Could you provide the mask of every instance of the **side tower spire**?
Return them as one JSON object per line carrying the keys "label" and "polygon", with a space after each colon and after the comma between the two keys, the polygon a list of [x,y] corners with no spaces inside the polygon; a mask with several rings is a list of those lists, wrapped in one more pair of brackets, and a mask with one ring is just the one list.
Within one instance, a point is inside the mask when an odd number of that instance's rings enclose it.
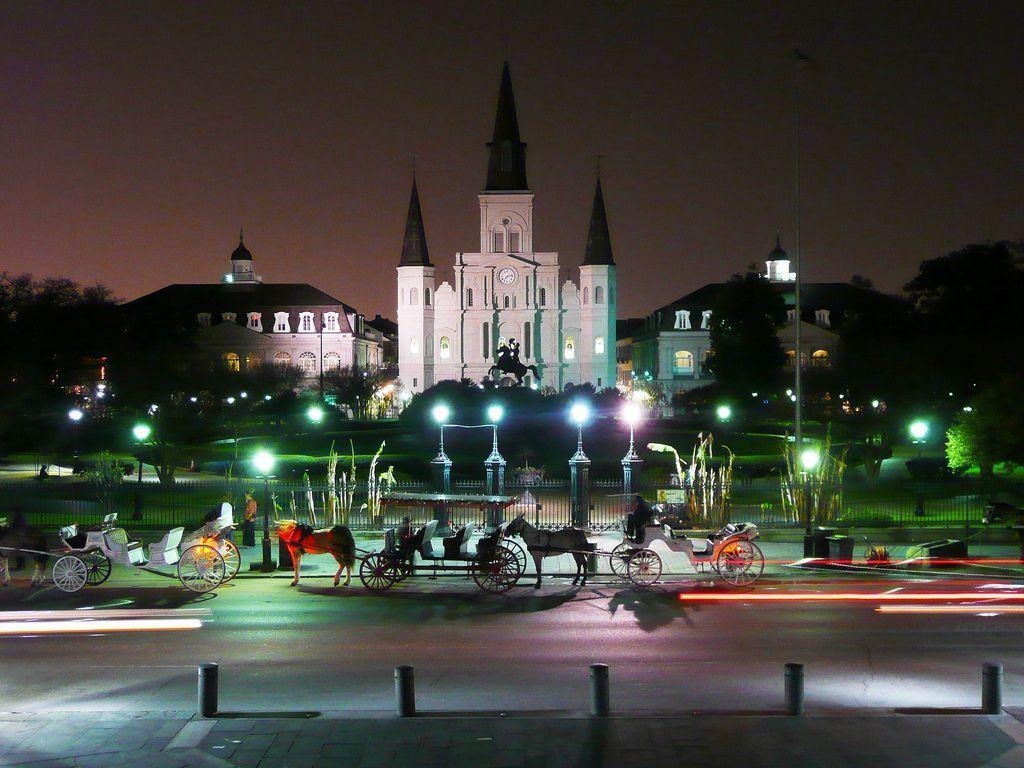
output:
{"label": "side tower spire", "polygon": [[399,266],[433,266],[430,262],[423,220],[416,181],[414,175],[401,256]]}
{"label": "side tower spire", "polygon": [[594,197],[588,235],[583,263],[584,266],[595,265],[614,265],[614,261],[603,195],[599,175],[598,177]]}
{"label": "side tower spire", "polygon": [[526,145],[520,138],[515,102],[510,73],[509,64],[505,60],[503,68],[492,141],[488,143],[489,155],[487,178],[484,192],[498,192],[529,191],[526,173]]}

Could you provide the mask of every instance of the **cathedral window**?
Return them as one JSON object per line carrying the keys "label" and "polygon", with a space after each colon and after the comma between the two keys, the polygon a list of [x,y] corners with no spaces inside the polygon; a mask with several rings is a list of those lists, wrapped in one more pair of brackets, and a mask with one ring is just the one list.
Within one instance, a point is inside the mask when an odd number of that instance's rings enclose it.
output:
{"label": "cathedral window", "polygon": [[586,305],[589,303],[589,288],[584,286],[583,291],[583,304]]}
{"label": "cathedral window", "polygon": [[240,359],[238,354],[233,352],[227,352],[222,357],[222,361],[225,369],[231,372],[240,372]]}
{"label": "cathedral window", "polygon": [[340,328],[339,323],[339,313],[335,312],[328,312],[323,314],[323,330],[326,332],[339,332]]}
{"label": "cathedral window", "polygon": [[575,358],[575,342],[573,336],[566,336],[564,342],[564,360],[570,360]]}
{"label": "cathedral window", "polygon": [[603,287],[597,285],[594,290],[594,303],[599,305],[604,303],[604,294]]}
{"label": "cathedral window", "polygon": [[323,356],[323,368],[325,371],[338,370],[341,366],[341,360],[339,354],[334,352],[329,352]]}
{"label": "cathedral window", "polygon": [[449,336],[442,336],[439,340],[439,357],[442,359],[450,359],[450,350],[451,344]]}
{"label": "cathedral window", "polygon": [[532,331],[530,322],[525,322],[523,328],[523,338],[524,342],[523,346],[525,357],[529,359],[532,355]]}
{"label": "cathedral window", "polygon": [[263,330],[261,318],[261,313],[257,312],[250,312],[248,315],[247,327],[251,330],[262,332]]}
{"label": "cathedral window", "polygon": [[539,305],[542,307],[546,306],[546,288],[543,287],[539,289]]}
{"label": "cathedral window", "polygon": [[313,312],[299,312],[299,332],[309,333],[314,331]]}
{"label": "cathedral window", "polygon": [[424,287],[424,306],[431,306],[431,292],[429,287]]}
{"label": "cathedral window", "polygon": [[473,307],[473,288],[466,288],[466,307]]}
{"label": "cathedral window", "polygon": [[274,361],[275,366],[279,368],[288,368],[291,364],[291,357],[289,353],[282,351],[280,351],[276,353],[275,352]]}
{"label": "cathedral window", "polygon": [[409,348],[410,354],[417,355],[419,352],[419,342],[417,338],[411,338]]}
{"label": "cathedral window", "polygon": [[287,312],[275,312],[275,322],[274,331],[286,333],[290,331],[289,317]]}
{"label": "cathedral window", "polygon": [[414,306],[418,305],[418,292],[416,288],[412,288],[410,291],[410,305]]}
{"label": "cathedral window", "polygon": [[489,359],[490,355],[490,328],[489,323],[485,322],[482,326],[482,355],[484,359]]}
{"label": "cathedral window", "polygon": [[594,349],[595,354],[599,355],[604,354],[605,350],[605,341],[603,336],[599,336],[595,338]]}
{"label": "cathedral window", "polygon": [[221,316],[222,322],[227,322],[234,323],[236,319],[236,313],[232,312],[224,312]]}
{"label": "cathedral window", "polygon": [[315,373],[317,369],[316,364],[316,356],[311,352],[304,352],[299,355],[299,366],[300,370],[307,374]]}
{"label": "cathedral window", "polygon": [[687,310],[677,310],[675,313],[675,319],[673,328],[677,330],[686,330],[691,328],[690,317],[690,312]]}
{"label": "cathedral window", "polygon": [[509,250],[512,252],[521,252],[521,233],[515,230],[509,231]]}
{"label": "cathedral window", "polygon": [[197,321],[200,328],[209,328],[211,323],[211,314],[207,312],[202,312],[197,314]]}
{"label": "cathedral window", "polygon": [[684,350],[679,350],[674,353],[673,360],[673,366],[672,370],[674,376],[692,376],[693,372],[693,356],[691,352]]}
{"label": "cathedral window", "polygon": [[492,251],[496,253],[504,251],[504,233],[500,231],[496,231],[492,233]]}
{"label": "cathedral window", "polygon": [[503,298],[503,308],[505,309],[509,309],[511,305],[511,301],[510,296],[506,295]]}

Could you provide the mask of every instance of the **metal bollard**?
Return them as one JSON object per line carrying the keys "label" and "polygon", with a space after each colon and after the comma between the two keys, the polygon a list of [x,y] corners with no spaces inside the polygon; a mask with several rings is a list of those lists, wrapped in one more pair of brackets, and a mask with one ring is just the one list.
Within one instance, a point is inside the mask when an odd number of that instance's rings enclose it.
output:
{"label": "metal bollard", "polygon": [[414,680],[414,667],[406,665],[397,666],[394,670],[396,705],[396,714],[400,717],[410,717],[416,715]]}
{"label": "metal bollard", "polygon": [[992,715],[1002,713],[1002,679],[1003,669],[1001,664],[991,663],[984,663],[982,678],[982,713]]}
{"label": "metal bollard", "polygon": [[591,715],[597,717],[607,717],[610,712],[609,679],[609,667],[605,664],[597,663],[590,666]]}
{"label": "metal bollard", "polygon": [[218,664],[213,662],[206,662],[198,665],[198,677],[197,708],[199,716],[206,718],[214,716],[218,709],[218,679],[219,671]]}
{"label": "metal bollard", "polygon": [[786,714],[792,716],[802,715],[804,710],[804,669],[802,664],[796,663],[785,663],[785,698]]}

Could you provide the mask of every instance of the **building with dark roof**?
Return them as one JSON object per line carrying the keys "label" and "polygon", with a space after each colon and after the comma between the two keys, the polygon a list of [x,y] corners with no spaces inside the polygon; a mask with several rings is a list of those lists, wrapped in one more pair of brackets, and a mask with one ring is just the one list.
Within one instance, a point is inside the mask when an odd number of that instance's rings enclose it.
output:
{"label": "building with dark roof", "polygon": [[332,369],[355,367],[361,370],[378,370],[384,362],[379,335],[366,328],[363,317],[354,308],[309,284],[266,283],[254,272],[252,256],[240,234],[238,246],[230,256],[231,269],[218,283],[170,285],[125,304],[122,310],[136,318],[150,318],[147,327],[159,327],[152,321],[164,318],[167,324],[193,331],[196,346],[231,371],[250,371],[269,365],[299,368],[310,380]]}

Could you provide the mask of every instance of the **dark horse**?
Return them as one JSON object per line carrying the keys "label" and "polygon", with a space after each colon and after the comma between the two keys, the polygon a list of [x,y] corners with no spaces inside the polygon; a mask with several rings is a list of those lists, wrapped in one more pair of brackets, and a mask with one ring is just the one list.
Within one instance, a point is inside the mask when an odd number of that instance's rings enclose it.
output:
{"label": "dark horse", "polygon": [[524,377],[528,371],[532,371],[537,380],[540,381],[540,375],[536,365],[525,365],[520,362],[517,357],[510,355],[500,355],[496,364],[490,367],[487,374],[496,380],[500,379],[501,375],[495,376],[495,371],[499,374],[509,374],[516,377],[516,386],[522,386]]}
{"label": "dark horse", "polygon": [[311,526],[298,523],[293,520],[282,520],[277,522],[279,539],[286,544],[294,564],[294,578],[289,586],[296,586],[299,581],[300,562],[303,554],[330,554],[339,565],[334,578],[334,585],[338,586],[342,570],[347,570],[345,585],[350,584],[355,558],[355,545],[353,536],[347,526],[337,525],[329,529],[314,530]]}
{"label": "dark horse", "polygon": [[12,550],[29,550],[34,562],[34,568],[31,582],[32,586],[42,585],[44,581],[44,569],[49,558],[45,536],[37,529],[30,527],[14,527],[0,526],[0,585],[8,586],[10,582],[8,559],[13,554]]}
{"label": "dark horse", "polygon": [[547,531],[538,529],[528,523],[522,513],[510,522],[505,531],[506,537],[521,536],[534,560],[537,573],[537,578],[534,588],[541,588],[542,558],[549,556],[571,553],[578,571],[572,583],[584,586],[586,582],[587,555],[596,550],[596,545],[587,541],[585,532],[575,528],[565,528],[555,531]]}

